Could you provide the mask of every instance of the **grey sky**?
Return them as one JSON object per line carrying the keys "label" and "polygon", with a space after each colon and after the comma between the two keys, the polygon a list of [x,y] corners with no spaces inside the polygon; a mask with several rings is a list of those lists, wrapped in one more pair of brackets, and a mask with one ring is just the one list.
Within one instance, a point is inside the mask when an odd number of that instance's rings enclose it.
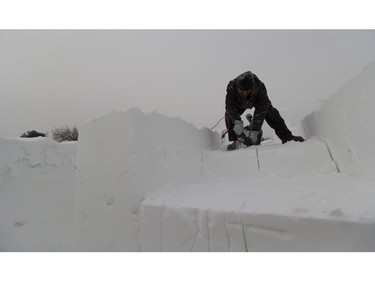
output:
{"label": "grey sky", "polygon": [[25,131],[34,129],[43,132],[64,125],[80,125],[91,118],[105,113],[113,109],[123,110],[136,106],[146,111],[156,110],[169,116],[178,116],[198,127],[212,127],[224,113],[224,102],[227,83],[241,73],[251,69],[266,84],[270,98],[276,108],[288,110],[291,121],[295,123],[317,107],[317,101],[333,94],[368,63],[375,59],[375,30],[330,31],[326,30],[315,31],[301,30],[297,31],[245,30],[136,30],[37,30],[0,30],[0,136],[19,136]]}

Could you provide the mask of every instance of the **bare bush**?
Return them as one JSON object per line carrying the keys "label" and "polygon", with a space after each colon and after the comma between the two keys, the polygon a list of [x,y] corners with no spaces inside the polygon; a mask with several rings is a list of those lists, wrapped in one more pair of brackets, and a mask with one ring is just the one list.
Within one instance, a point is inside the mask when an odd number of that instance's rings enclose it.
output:
{"label": "bare bush", "polygon": [[52,132],[52,139],[58,142],[71,141],[77,141],[78,139],[78,130],[75,126],[71,128],[66,125],[66,126],[61,127],[53,129],[51,132]]}

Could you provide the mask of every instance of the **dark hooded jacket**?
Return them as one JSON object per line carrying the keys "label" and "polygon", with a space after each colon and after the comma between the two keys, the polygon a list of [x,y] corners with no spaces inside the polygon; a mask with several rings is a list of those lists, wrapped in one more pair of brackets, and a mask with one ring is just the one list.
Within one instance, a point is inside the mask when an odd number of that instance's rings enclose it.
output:
{"label": "dark hooded jacket", "polygon": [[240,95],[238,91],[238,87],[236,83],[236,78],[230,81],[227,87],[226,102],[225,100],[226,110],[226,114],[231,120],[233,122],[236,120],[241,120],[241,116],[246,109],[252,109],[254,106],[255,110],[253,120],[253,130],[259,131],[261,128],[269,110],[272,105],[268,97],[266,88],[264,84],[256,75],[249,72],[249,74],[254,76],[252,91],[250,95],[244,98]]}

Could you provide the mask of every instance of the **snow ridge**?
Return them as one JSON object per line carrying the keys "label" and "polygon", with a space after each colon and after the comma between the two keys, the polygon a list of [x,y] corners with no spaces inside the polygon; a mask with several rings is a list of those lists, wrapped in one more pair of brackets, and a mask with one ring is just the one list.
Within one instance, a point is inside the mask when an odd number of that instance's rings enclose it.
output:
{"label": "snow ridge", "polygon": [[336,162],[340,171],[346,173],[359,176],[364,176],[371,179],[375,179],[375,151],[372,144],[375,140],[375,112],[372,107],[375,103],[375,61],[366,66],[358,76],[353,78],[336,93],[325,101],[322,107],[317,111],[305,117],[302,123],[308,137],[315,136],[321,136],[325,139]]}

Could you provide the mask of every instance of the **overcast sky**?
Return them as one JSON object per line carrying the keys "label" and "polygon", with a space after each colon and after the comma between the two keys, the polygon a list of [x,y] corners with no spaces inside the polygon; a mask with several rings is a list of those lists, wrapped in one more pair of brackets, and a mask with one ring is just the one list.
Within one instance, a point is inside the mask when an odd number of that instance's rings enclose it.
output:
{"label": "overcast sky", "polygon": [[[328,31],[232,30],[89,30],[0,30],[0,136],[19,136],[30,129],[45,132],[62,125],[79,126],[92,118],[112,110],[124,110],[136,106],[147,112],[155,110],[169,116],[178,116],[198,127],[212,127],[224,114],[224,103],[227,83],[241,73],[251,69],[265,84],[274,107],[287,111],[293,125],[317,107],[317,101],[331,96],[350,79],[358,74],[364,66],[375,59],[375,30]],[[224,122],[216,129],[221,130],[224,126]]]}

